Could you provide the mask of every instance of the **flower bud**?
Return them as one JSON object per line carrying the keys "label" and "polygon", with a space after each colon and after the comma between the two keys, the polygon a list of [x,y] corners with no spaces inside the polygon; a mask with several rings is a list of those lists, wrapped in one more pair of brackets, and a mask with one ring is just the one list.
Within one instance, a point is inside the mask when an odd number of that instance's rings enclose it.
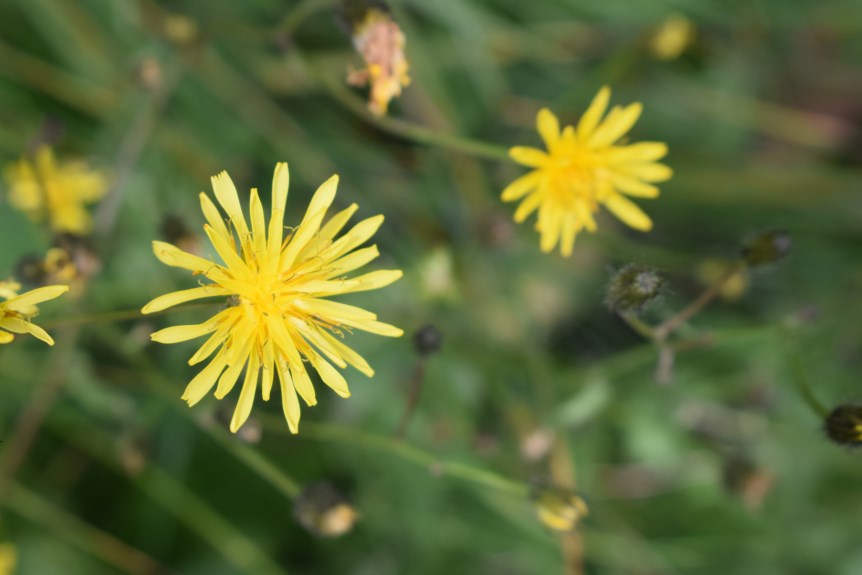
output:
{"label": "flower bud", "polygon": [[359,517],[358,513],[346,496],[330,483],[325,481],[309,484],[294,500],[294,517],[306,530],[318,536],[332,538],[341,536],[350,531]]}
{"label": "flower bud", "polygon": [[534,507],[540,522],[548,528],[558,532],[571,532],[577,529],[582,519],[589,514],[589,509],[583,498],[571,490],[559,487],[549,486],[541,486],[534,489],[532,496]]}
{"label": "flower bud", "polygon": [[772,230],[755,236],[744,244],[741,249],[741,255],[744,262],[751,267],[756,267],[772,263],[784,258],[788,253],[791,247],[791,240],[790,236],[786,231],[778,230]]}
{"label": "flower bud", "polygon": [[638,312],[662,294],[666,281],[656,270],[643,265],[630,263],[617,270],[611,280],[607,290],[606,303],[608,307],[619,313],[630,312]]}
{"label": "flower bud", "polygon": [[442,345],[442,335],[436,327],[430,324],[426,324],[418,329],[413,336],[414,348],[419,355],[424,356],[428,356],[438,351]]}
{"label": "flower bud", "polygon": [[849,446],[853,447],[862,445],[862,406],[854,405],[839,405],[830,412],[826,417],[824,421],[824,429],[828,437],[837,444]]}

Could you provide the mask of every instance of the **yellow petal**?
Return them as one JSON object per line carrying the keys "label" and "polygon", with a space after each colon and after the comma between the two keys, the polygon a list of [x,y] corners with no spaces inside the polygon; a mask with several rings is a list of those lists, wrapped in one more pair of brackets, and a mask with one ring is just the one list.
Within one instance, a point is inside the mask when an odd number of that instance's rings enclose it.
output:
{"label": "yellow petal", "polygon": [[183,325],[168,327],[151,334],[151,340],[161,343],[170,344],[186,341],[197,338],[217,330],[218,322],[211,319],[201,324],[189,325]]}
{"label": "yellow petal", "polygon": [[561,247],[561,253],[565,258],[572,255],[578,229],[575,216],[570,214],[565,216],[562,222],[561,237],[560,241]]}
{"label": "yellow petal", "polygon": [[642,231],[649,231],[652,227],[652,221],[638,206],[620,194],[610,194],[603,202],[606,207],[618,218],[627,225],[635,229]]}
{"label": "yellow petal", "polygon": [[352,293],[377,289],[387,286],[404,276],[402,270],[378,270],[376,271],[367,273],[352,279],[353,282],[357,282],[357,285],[348,290]]}
{"label": "yellow petal", "polygon": [[555,213],[546,219],[545,224],[541,230],[541,234],[540,249],[546,253],[552,251],[558,242],[562,226],[561,218],[561,214]]}
{"label": "yellow petal", "polygon": [[233,242],[233,237],[226,226],[218,209],[209,197],[205,193],[200,193],[199,196],[202,211],[207,221],[214,231],[227,242]]}
{"label": "yellow petal", "polygon": [[577,133],[579,140],[584,141],[588,140],[592,133],[598,125],[607,108],[611,93],[609,86],[603,86],[594,98],[587,110],[582,116],[578,124]]}
{"label": "yellow petal", "polygon": [[612,145],[621,137],[629,131],[639,117],[642,111],[642,105],[639,103],[634,103],[624,108],[615,108],[609,115],[599,128],[595,131],[589,141],[590,145],[597,148],[601,148]]}
{"label": "yellow petal", "polygon": [[673,175],[673,170],[664,164],[654,163],[647,163],[643,164],[638,164],[624,165],[616,168],[616,172],[648,182],[661,182],[669,180]]}
{"label": "yellow petal", "polygon": [[217,199],[227,214],[236,231],[240,239],[247,238],[249,234],[248,228],[241,207],[236,188],[232,180],[226,171],[223,171],[217,175],[212,177],[211,180],[214,192]]}
{"label": "yellow petal", "polygon": [[501,199],[506,202],[517,200],[534,190],[538,186],[542,176],[541,172],[537,170],[528,173],[518,178],[509,184],[502,192]]}
{"label": "yellow petal", "polygon": [[605,152],[608,164],[612,165],[651,162],[662,158],[667,155],[668,149],[666,144],[661,142],[639,142],[630,145],[611,148]]}
{"label": "yellow petal", "polygon": [[266,226],[262,203],[261,202],[256,188],[253,188],[250,193],[250,200],[249,209],[252,229],[251,242],[255,253],[261,258],[266,251]]}
{"label": "yellow petal", "polygon": [[384,221],[384,215],[378,215],[363,220],[358,223],[329,247],[320,253],[320,258],[326,261],[331,261],[351,251],[371,238],[377,231]]}
{"label": "yellow petal", "polygon": [[350,396],[350,392],[346,381],[342,375],[330,364],[318,354],[314,353],[308,357],[311,363],[320,375],[323,382],[340,396],[346,398]]}
{"label": "yellow petal", "polygon": [[282,363],[278,371],[282,401],[282,408],[291,433],[296,434],[298,430],[301,412],[295,388],[286,363]]}
{"label": "yellow petal", "polygon": [[192,254],[188,253],[173,245],[162,241],[153,241],[152,244],[154,254],[161,262],[169,266],[182,268],[197,273],[202,273],[206,274],[209,269],[219,266],[213,262]]}
{"label": "yellow petal", "polygon": [[509,151],[509,155],[511,159],[520,164],[530,167],[542,167],[550,158],[547,153],[537,148],[517,146],[510,149]]}
{"label": "yellow petal", "polygon": [[275,364],[275,355],[274,346],[271,337],[263,347],[262,376],[261,387],[262,397],[265,401],[269,401],[274,378]]}
{"label": "yellow petal", "polygon": [[173,292],[157,297],[144,306],[141,311],[144,314],[154,313],[174,306],[186,302],[207,297],[224,296],[230,295],[230,292],[222,288],[210,285]]}
{"label": "yellow petal", "polygon": [[659,196],[659,189],[652,185],[643,182],[635,178],[625,176],[618,174],[611,176],[611,180],[615,188],[627,195],[645,198],[654,198]]}
{"label": "yellow petal", "polygon": [[49,345],[54,346],[54,341],[49,334],[40,327],[30,322],[14,317],[7,317],[0,320],[0,329],[19,334],[30,334]]}
{"label": "yellow petal", "polygon": [[324,277],[327,279],[343,275],[360,268],[368,264],[379,256],[379,252],[376,244],[365,248],[360,249],[342,257],[328,266],[329,270]]}
{"label": "yellow petal", "polygon": [[257,354],[252,354],[250,357],[239,399],[230,424],[230,429],[234,434],[245,423],[249,416],[254,402],[256,392],[259,373],[259,360]]}
{"label": "yellow petal", "polygon": [[306,298],[296,300],[295,304],[297,308],[313,316],[319,316],[331,323],[341,323],[344,319],[357,320],[371,319],[372,320],[377,319],[377,315],[373,313],[358,307],[325,299]]}
{"label": "yellow petal", "polygon": [[230,330],[230,324],[225,323],[206,341],[188,361],[188,365],[192,366],[204,360],[212,354],[227,338]]}
{"label": "yellow petal", "polygon": [[200,372],[195,377],[188,385],[183,393],[182,397],[191,407],[198,402],[211,390],[221,372],[224,368],[226,363],[226,353],[222,351]]}
{"label": "yellow petal", "polygon": [[28,308],[34,305],[50,300],[54,299],[65,293],[69,290],[69,286],[63,285],[53,285],[35,289],[15,297],[11,298],[0,304],[0,308],[4,308],[12,311],[23,312]]}
{"label": "yellow petal", "polygon": [[335,337],[321,330],[321,334],[335,349],[346,362],[368,377],[374,376],[374,371],[363,357],[351,348],[340,341]]}
{"label": "yellow petal", "polygon": [[233,241],[227,241],[209,225],[205,225],[204,229],[212,244],[221,258],[225,265],[235,277],[247,277],[250,273],[248,266],[236,251],[236,247]]}
{"label": "yellow petal", "polygon": [[544,195],[539,192],[534,192],[534,193],[526,197],[517,208],[514,215],[514,221],[518,223],[522,222],[540,206]]}
{"label": "yellow petal", "polygon": [[537,115],[537,129],[544,142],[549,151],[553,151],[560,139],[560,127],[558,119],[548,108],[542,108]]}
{"label": "yellow petal", "polygon": [[352,327],[371,333],[388,337],[400,337],[404,331],[394,326],[373,320],[359,320],[355,321],[351,320],[341,322],[345,325]]}

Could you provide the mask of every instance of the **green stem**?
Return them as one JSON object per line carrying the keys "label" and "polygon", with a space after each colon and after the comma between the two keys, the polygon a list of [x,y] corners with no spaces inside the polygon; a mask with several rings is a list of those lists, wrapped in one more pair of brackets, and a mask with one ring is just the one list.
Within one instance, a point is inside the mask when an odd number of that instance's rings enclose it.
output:
{"label": "green stem", "polygon": [[[141,472],[128,477],[139,489],[195,532],[241,572],[265,575],[286,575],[285,571],[270,558],[254,541],[215,510],[192,490],[151,461]],[[100,428],[86,426],[67,417],[62,428],[53,420],[48,421],[56,427],[55,432],[65,440],[104,465],[118,472],[123,472],[110,447],[111,440]],[[75,429],[74,433],[68,433],[69,426]]]}
{"label": "green stem", "polygon": [[[394,438],[372,434],[352,428],[344,428],[329,424],[305,423],[298,438],[322,441],[330,441],[364,448],[397,456],[401,459],[425,468],[431,473],[436,475],[453,477],[518,496],[527,497],[529,490],[525,484],[511,480],[493,472],[462,463],[442,460],[431,453]],[[287,429],[281,418],[262,417],[262,422],[270,432],[286,433]]]}
{"label": "green stem", "polygon": [[112,565],[126,573],[137,575],[167,574],[174,572],[149,555],[106,532],[100,530],[62,509],[28,488],[16,482],[11,482],[7,487],[10,495],[2,502],[7,508],[19,515],[54,532],[59,537],[65,539],[73,545],[100,558],[106,563]]}
{"label": "green stem", "polygon": [[331,78],[328,74],[319,72],[316,63],[311,61],[308,66],[309,70],[323,86],[331,96],[347,109],[368,123],[386,132],[403,137],[414,142],[456,151],[483,158],[498,160],[508,160],[508,151],[504,147],[451,134],[443,134],[415,124],[387,116],[376,116],[367,110],[365,102],[348,90],[341,81]]}

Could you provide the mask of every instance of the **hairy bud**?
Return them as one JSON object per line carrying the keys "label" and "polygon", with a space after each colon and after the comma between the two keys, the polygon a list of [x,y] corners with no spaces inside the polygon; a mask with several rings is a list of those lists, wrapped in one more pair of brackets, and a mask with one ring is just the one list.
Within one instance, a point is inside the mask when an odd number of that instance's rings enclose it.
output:
{"label": "hairy bud", "polygon": [[654,269],[638,264],[628,264],[616,271],[611,280],[607,290],[606,303],[608,307],[617,312],[638,312],[662,294],[666,283],[663,277]]}
{"label": "hairy bud", "polygon": [[436,327],[430,324],[426,324],[417,330],[413,337],[413,342],[414,348],[419,355],[424,356],[428,356],[438,351],[442,345],[442,335]]}
{"label": "hairy bud", "polygon": [[782,260],[789,252],[791,247],[791,237],[786,231],[776,230],[772,230],[755,236],[744,244],[741,249],[741,255],[743,260],[748,266],[753,267],[761,266]]}

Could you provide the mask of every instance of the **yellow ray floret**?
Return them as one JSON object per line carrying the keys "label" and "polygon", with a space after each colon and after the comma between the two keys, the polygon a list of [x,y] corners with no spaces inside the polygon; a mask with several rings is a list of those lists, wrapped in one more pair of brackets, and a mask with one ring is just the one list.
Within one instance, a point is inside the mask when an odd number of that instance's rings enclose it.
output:
{"label": "yellow ray floret", "polygon": [[642,142],[634,144],[621,144],[620,140],[633,126],[641,114],[642,106],[638,102],[625,107],[616,106],[605,116],[610,97],[610,89],[603,86],[576,126],[567,126],[562,129],[556,116],[546,108],[537,114],[537,129],[546,146],[546,150],[529,147],[512,147],[509,152],[512,160],[534,169],[515,180],[503,190],[502,199],[507,202],[521,200],[513,218],[519,223],[538,210],[537,228],[542,251],[549,252],[558,244],[564,257],[571,255],[577,234],[584,229],[593,232],[596,228],[594,215],[602,204],[629,227],[647,232],[653,227],[650,218],[627,197],[656,198],[660,190],[653,184],[667,180],[672,176],[672,169],[656,161],[667,155],[667,145],[657,142]]}
{"label": "yellow ray floret", "polygon": [[46,221],[52,231],[84,235],[91,231],[92,221],[85,206],[99,200],[108,190],[108,179],[103,172],[92,170],[82,162],[57,162],[50,147],[40,147],[31,160],[23,159],[7,167],[5,176],[9,187],[9,203],[36,221]]}
{"label": "yellow ray floret", "polygon": [[68,291],[70,287],[63,285],[55,285],[38,288],[19,295],[20,285],[12,281],[0,282],[0,295],[5,301],[0,302],[0,344],[7,344],[14,340],[15,334],[23,334],[28,333],[50,345],[54,345],[54,341],[49,334],[40,327],[32,323],[31,319],[38,314],[37,304],[56,298]]}
{"label": "yellow ray floret", "polygon": [[249,416],[259,385],[263,400],[269,400],[276,374],[282,399],[283,410],[291,431],[297,433],[300,416],[299,396],[310,406],[317,402],[307,366],[315,369],[325,384],[344,398],[350,395],[345,377],[336,369],[350,365],[369,377],[375,373],[361,356],[341,341],[344,332],[356,329],[396,338],[404,333],[400,329],[378,321],[374,313],[325,298],[384,287],[403,276],[400,270],[374,271],[350,278],[345,277],[378,256],[377,246],[356,249],[372,237],[383,221],[382,215],[365,219],[336,239],[358,206],[354,204],[322,223],[335,196],[338,179],[335,175],[317,189],[300,224],[284,237],[284,215],[289,180],[287,163],[278,163],[273,179],[271,214],[268,227],[256,188],[250,191],[250,223],[246,222],[235,186],[225,171],[211,179],[216,200],[228,217],[229,228],[215,204],[203,193],[199,194],[206,223],[203,227],[222,263],[218,263],[187,253],[168,243],[153,241],[155,256],[169,266],[180,267],[207,278],[210,283],[156,297],[143,308],[143,314],[159,311],[185,302],[208,297],[228,297],[231,305],[201,324],[169,327],[151,335],[154,342],[173,343],[210,336],[188,362],[191,366],[209,359],[209,363],[190,381],[182,398],[193,406],[215,387],[215,396],[220,400],[232,390],[245,367],[238,403],[229,428],[235,433]]}

